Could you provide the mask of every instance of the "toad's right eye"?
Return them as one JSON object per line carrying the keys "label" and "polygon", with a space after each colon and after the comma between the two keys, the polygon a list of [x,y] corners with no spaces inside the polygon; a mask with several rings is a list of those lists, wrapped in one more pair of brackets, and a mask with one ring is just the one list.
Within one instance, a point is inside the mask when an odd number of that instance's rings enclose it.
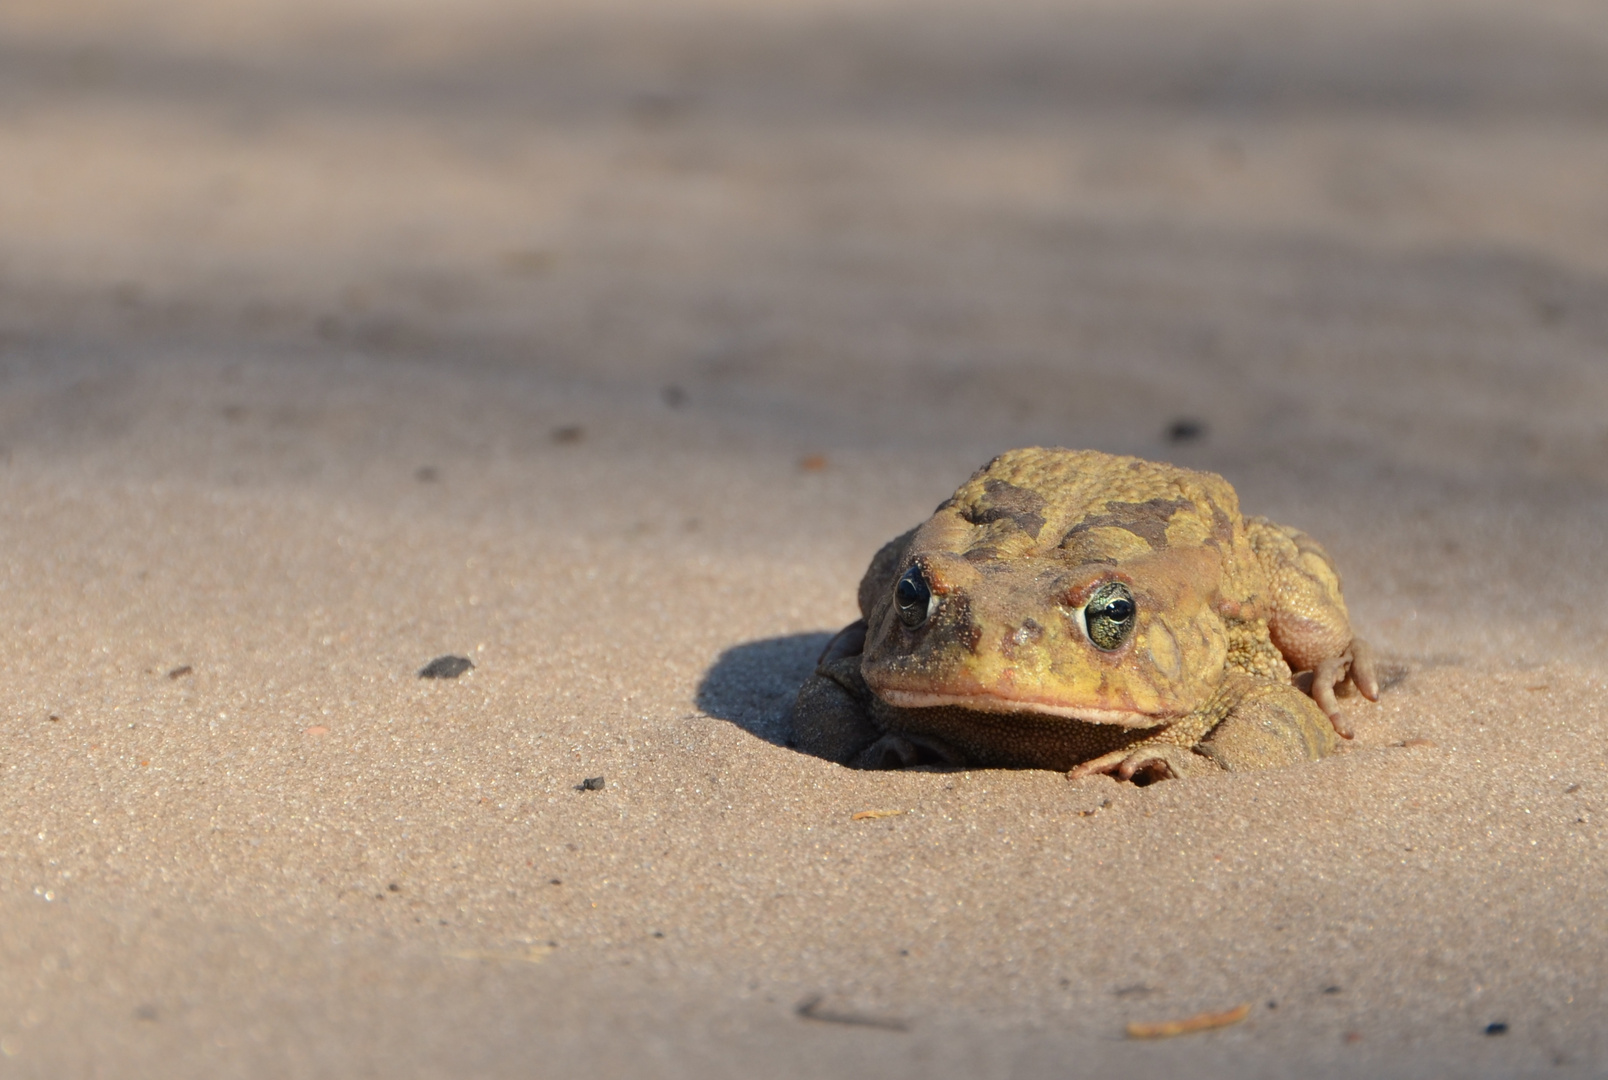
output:
{"label": "toad's right eye", "polygon": [[1089,600],[1084,610],[1084,620],[1088,637],[1100,649],[1106,651],[1115,650],[1125,642],[1134,629],[1136,606],[1131,591],[1121,581],[1113,581],[1101,586]]}
{"label": "toad's right eye", "polygon": [[924,623],[936,607],[937,599],[932,593],[923,571],[919,566],[912,566],[900,577],[895,586],[894,597],[900,620],[908,628],[915,629]]}

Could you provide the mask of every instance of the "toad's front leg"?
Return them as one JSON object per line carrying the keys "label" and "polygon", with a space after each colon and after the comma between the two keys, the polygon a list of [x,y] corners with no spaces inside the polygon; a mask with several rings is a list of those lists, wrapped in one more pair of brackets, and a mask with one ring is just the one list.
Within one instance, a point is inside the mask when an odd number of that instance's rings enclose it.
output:
{"label": "toad's front leg", "polygon": [[849,625],[829,642],[818,661],[816,670],[800,689],[792,714],[792,743],[798,750],[842,764],[854,763],[883,734],[872,722],[870,714],[871,694],[860,674],[860,662],[865,640],[866,623],[862,620]]}
{"label": "toad's front leg", "polygon": [[1314,700],[1285,682],[1232,673],[1200,709],[1149,739],[1081,764],[1068,774],[1072,780],[1097,773],[1109,773],[1122,780],[1175,778],[1224,771],[1250,771],[1316,760],[1334,752],[1338,745],[1335,729]]}

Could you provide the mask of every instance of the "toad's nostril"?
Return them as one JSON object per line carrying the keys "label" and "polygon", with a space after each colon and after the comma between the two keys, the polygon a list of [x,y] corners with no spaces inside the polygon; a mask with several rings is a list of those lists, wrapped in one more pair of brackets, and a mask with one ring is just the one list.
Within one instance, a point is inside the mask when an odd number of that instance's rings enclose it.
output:
{"label": "toad's nostril", "polygon": [[1042,627],[1033,619],[1027,619],[1012,635],[1012,639],[1017,646],[1025,646],[1041,639],[1044,632]]}

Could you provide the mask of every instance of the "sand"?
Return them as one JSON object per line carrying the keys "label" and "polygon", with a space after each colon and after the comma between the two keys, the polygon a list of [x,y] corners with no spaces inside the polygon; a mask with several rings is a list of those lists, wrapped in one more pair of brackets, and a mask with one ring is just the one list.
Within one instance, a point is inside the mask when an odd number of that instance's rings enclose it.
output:
{"label": "sand", "polygon": [[[861,5],[818,0],[586,4],[50,0],[0,11],[0,1076],[1601,1076],[1608,1067],[1608,717],[1608,558],[1608,15],[1598,3],[1125,2]],[[1310,768],[1133,786],[1035,771],[854,772],[786,748],[786,708],[825,638],[854,616],[853,589],[868,558],[996,451],[1032,443],[1092,447],[1223,472],[1248,510],[1307,528],[1338,558],[1356,624],[1380,649],[1389,679],[1377,706],[1351,699],[1355,744]],[[1159,1042],[1129,1040],[1125,1027],[1245,1005],[1243,1023]],[[446,653],[476,665],[455,681],[415,674]]]}

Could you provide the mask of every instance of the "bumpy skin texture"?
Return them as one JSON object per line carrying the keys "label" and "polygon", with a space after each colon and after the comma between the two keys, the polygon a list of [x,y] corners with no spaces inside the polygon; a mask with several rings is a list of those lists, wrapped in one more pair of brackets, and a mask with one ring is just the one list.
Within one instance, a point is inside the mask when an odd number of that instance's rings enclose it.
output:
{"label": "bumpy skin texture", "polygon": [[[1378,696],[1369,652],[1351,631],[1337,572],[1321,547],[1304,534],[1259,518],[1243,519],[1233,487],[1217,475],[1090,451],[1032,448],[1004,453],[973,476],[923,524],[878,551],[858,589],[863,619],[844,629],[828,647],[794,707],[794,742],[810,752],[864,768],[891,768],[930,763],[1043,768],[1151,779],[1270,767],[1324,756],[1350,735],[1334,694],[1349,681],[1370,699]],[[1118,581],[1134,605],[1121,644],[1104,649],[1090,639],[1091,600]],[[907,574],[917,577],[932,599],[901,615],[895,586]],[[1311,697],[1292,682],[1292,670],[1311,672]]]}

